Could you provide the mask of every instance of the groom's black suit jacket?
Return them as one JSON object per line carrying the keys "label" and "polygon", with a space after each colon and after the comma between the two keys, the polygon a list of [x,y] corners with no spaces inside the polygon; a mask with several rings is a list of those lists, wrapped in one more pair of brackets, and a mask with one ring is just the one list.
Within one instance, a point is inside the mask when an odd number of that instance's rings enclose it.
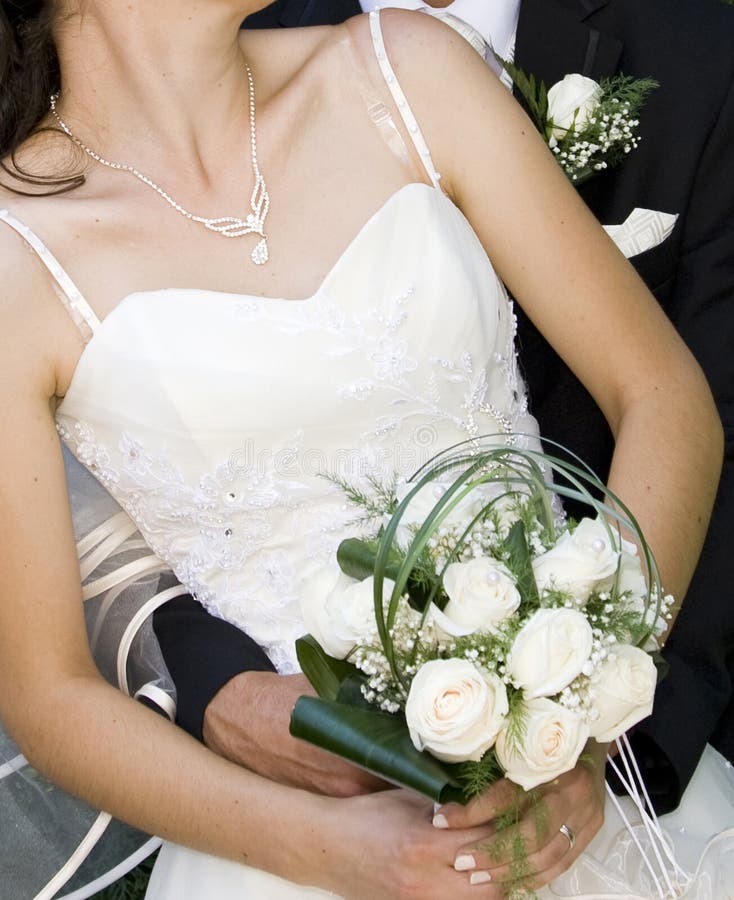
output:
{"label": "groom's black suit jacket", "polygon": [[[652,789],[661,791],[657,804],[662,809],[676,804],[708,740],[734,760],[734,545],[730,546],[734,529],[734,10],[708,0],[522,0],[515,56],[517,64],[550,84],[572,71],[598,79],[619,71],[631,76],[656,78],[661,86],[649,97],[641,116],[641,144],[620,166],[589,181],[579,191],[602,224],[622,223],[636,206],[679,215],[674,232],[662,243],[631,260],[702,365],[713,388],[726,431],[726,461],[711,529],[696,575],[666,650],[671,672],[659,688],[653,715],[635,735]],[[199,735],[205,705],[229,678],[246,669],[271,667],[263,652],[240,631],[207,615],[194,601],[181,600],[157,613],[156,628],[179,692],[179,722]],[[601,474],[606,474],[613,444],[608,427],[589,395],[519,310],[518,347],[533,410],[545,435],[571,448]],[[280,0],[248,20],[247,26],[268,27],[337,23],[361,11],[356,0]],[[661,748],[671,765],[662,765]]]}

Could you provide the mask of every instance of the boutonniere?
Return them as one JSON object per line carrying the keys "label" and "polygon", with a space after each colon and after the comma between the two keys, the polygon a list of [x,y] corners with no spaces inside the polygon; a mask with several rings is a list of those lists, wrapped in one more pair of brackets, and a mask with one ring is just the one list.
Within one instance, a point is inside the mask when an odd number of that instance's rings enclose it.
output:
{"label": "boutonniere", "polygon": [[579,185],[598,172],[618,165],[639,143],[638,127],[640,111],[649,93],[660,85],[652,78],[637,79],[621,74],[597,82],[579,74],[569,74],[550,88],[512,63],[499,59],[525,101],[531,117],[567,176],[575,185]]}

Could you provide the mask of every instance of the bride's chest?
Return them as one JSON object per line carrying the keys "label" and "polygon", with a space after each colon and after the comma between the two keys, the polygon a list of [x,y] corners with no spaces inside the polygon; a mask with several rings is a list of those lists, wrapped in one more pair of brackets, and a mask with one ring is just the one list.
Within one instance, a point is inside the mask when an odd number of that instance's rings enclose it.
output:
{"label": "bride's chest", "polygon": [[414,229],[410,223],[436,197],[424,186],[414,186],[397,194],[372,224],[367,224],[312,296],[299,301],[178,288],[129,294],[104,321],[83,353],[59,413],[89,420],[134,424],[139,429],[219,436],[229,433],[259,433],[290,427],[338,429],[339,423],[400,413],[402,407],[431,398],[438,403],[447,389],[464,390],[501,355],[511,355],[511,313],[503,290],[470,228],[446,228],[445,215],[424,215]]}

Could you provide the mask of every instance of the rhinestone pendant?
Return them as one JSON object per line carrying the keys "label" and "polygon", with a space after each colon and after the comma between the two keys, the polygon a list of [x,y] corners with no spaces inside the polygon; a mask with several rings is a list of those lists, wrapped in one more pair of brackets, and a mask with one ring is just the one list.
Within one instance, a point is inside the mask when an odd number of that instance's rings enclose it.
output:
{"label": "rhinestone pendant", "polygon": [[251,252],[251,260],[257,265],[263,265],[269,260],[269,253],[267,243],[265,238],[262,238]]}

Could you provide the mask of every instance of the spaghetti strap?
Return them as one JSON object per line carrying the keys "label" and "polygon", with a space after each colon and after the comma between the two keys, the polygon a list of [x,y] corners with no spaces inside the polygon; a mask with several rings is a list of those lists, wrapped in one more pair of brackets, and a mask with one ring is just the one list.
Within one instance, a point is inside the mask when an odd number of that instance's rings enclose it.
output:
{"label": "spaghetti strap", "polygon": [[50,251],[36,234],[27,226],[4,209],[0,209],[0,221],[3,221],[18,234],[35,253],[48,271],[61,292],[64,304],[73,320],[87,341],[101,323],[97,316],[67,273]]}
{"label": "spaghetti strap", "polygon": [[380,21],[380,10],[376,9],[369,14],[369,23],[374,50],[382,74],[421,161],[434,187],[439,188],[440,175],[436,170],[427,144],[416,119],[404,94],[388,58],[385,48]]}

